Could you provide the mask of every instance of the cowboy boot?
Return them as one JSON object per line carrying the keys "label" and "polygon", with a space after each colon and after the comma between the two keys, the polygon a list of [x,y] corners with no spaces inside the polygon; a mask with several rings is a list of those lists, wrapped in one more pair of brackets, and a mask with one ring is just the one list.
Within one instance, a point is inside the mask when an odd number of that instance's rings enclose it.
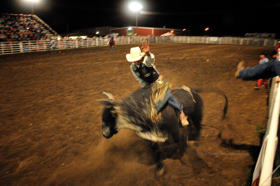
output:
{"label": "cowboy boot", "polygon": [[187,119],[189,117],[185,115],[183,111],[182,111],[180,115],[180,119],[182,126],[186,126],[190,124],[189,123]]}
{"label": "cowboy boot", "polygon": [[239,63],[237,67],[237,71],[235,73],[235,78],[238,78],[239,77],[239,73],[241,69],[242,71],[245,67],[244,66],[244,61],[243,61],[239,62]]}

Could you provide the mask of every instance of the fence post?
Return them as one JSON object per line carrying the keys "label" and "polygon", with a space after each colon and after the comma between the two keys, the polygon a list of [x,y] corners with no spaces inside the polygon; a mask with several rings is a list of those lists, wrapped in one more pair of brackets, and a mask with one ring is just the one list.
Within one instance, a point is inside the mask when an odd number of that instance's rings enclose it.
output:
{"label": "fence post", "polygon": [[2,52],[0,53],[4,54],[4,43],[1,43],[1,50]]}
{"label": "fence post", "polygon": [[267,42],[267,38],[266,40],[265,38],[263,46],[266,46]]}
{"label": "fence post", "polygon": [[13,49],[13,45],[11,41],[10,43],[11,51],[11,53],[14,53]]}
{"label": "fence post", "polygon": [[36,46],[38,52],[40,49],[39,45],[38,40],[34,41],[36,42]]}
{"label": "fence post", "polygon": [[20,42],[19,41],[20,51],[22,54],[24,50],[23,49],[23,44],[24,43]]}
{"label": "fence post", "polygon": [[280,95],[279,86],[277,86],[277,90],[275,99],[275,103],[273,107],[272,115],[270,121],[270,125],[268,129],[269,134],[267,135],[268,139],[267,141],[267,145],[263,162],[262,172],[260,178],[260,185],[271,185],[271,181],[272,173],[271,175],[273,168],[273,164],[275,156],[275,152],[277,144],[277,135],[279,116],[279,107]]}

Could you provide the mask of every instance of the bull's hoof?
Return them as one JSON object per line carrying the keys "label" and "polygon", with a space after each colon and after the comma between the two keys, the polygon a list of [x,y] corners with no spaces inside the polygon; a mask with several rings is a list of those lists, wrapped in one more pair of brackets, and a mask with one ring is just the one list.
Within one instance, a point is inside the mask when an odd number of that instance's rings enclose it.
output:
{"label": "bull's hoof", "polygon": [[186,165],[187,164],[185,158],[181,158],[179,159],[181,164],[182,165]]}
{"label": "bull's hoof", "polygon": [[188,141],[188,143],[187,144],[194,147],[198,147],[199,145],[200,144],[196,141]]}
{"label": "bull's hoof", "polygon": [[162,167],[162,168],[156,171],[156,176],[158,177],[163,175],[164,171],[164,167]]}
{"label": "bull's hoof", "polygon": [[165,165],[161,164],[157,166],[156,173],[157,178],[158,177],[163,175],[164,171],[164,166]]}

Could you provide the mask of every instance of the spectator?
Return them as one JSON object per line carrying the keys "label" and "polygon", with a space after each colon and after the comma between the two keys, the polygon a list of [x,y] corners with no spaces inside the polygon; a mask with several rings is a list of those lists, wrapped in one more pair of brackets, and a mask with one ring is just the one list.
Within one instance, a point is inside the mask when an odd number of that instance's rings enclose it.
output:
{"label": "spectator", "polygon": [[275,51],[274,50],[271,54],[272,59],[276,59],[277,58],[277,54],[279,54]]}
{"label": "spectator", "polygon": [[19,40],[19,36],[18,33],[15,33],[14,36],[14,41],[18,41]]}
{"label": "spectator", "polygon": [[19,34],[19,40],[18,38],[19,41],[23,40],[23,33],[21,31]]}
{"label": "spectator", "polygon": [[[254,87],[255,90],[260,90],[258,89],[262,86],[261,85],[267,86],[267,80],[265,79],[259,79]],[[265,63],[269,61],[269,59],[267,58],[265,53],[261,53],[259,57],[260,57],[259,65],[260,64],[261,64]]]}
{"label": "spectator", "polygon": [[278,54],[277,57],[280,58],[279,54],[280,56],[280,41],[277,42],[279,43],[275,46],[275,50]]}
{"label": "spectator", "polygon": [[[250,68],[246,68],[245,70],[244,61],[242,61],[238,64],[237,69],[236,73],[235,71],[235,76],[237,79],[241,79],[247,81],[254,81],[260,79],[267,79],[272,78],[276,76],[280,76],[280,61],[277,59],[273,59],[265,63],[257,65],[257,66]],[[276,78],[275,82],[279,82],[280,81],[280,77]]]}
{"label": "spectator", "polygon": [[28,40],[28,38],[27,34],[23,34],[23,40],[26,41]]}
{"label": "spectator", "polygon": [[56,54],[57,43],[56,40],[52,40],[51,44],[50,45],[50,49],[52,50],[52,54]]}
{"label": "spectator", "polygon": [[32,21],[30,17],[27,17],[26,20],[27,22],[31,22]]}
{"label": "spectator", "polygon": [[6,35],[5,35],[3,30],[0,34],[0,42],[2,42],[6,41]]}
{"label": "spectator", "polygon": [[109,45],[111,50],[114,50],[115,48],[115,42],[114,35],[111,35],[109,39]]}
{"label": "spectator", "polygon": [[275,51],[278,52],[280,52],[279,48],[280,50],[280,41],[278,41],[278,43],[275,47]]}

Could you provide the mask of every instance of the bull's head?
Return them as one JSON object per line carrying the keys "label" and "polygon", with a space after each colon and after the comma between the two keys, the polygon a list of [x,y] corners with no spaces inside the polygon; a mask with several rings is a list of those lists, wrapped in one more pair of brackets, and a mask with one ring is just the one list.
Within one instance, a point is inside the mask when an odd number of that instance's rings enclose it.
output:
{"label": "bull's head", "polygon": [[103,136],[108,139],[109,138],[110,138],[115,134],[118,132],[116,124],[116,121],[118,116],[116,112],[115,105],[116,107],[116,102],[114,101],[114,97],[109,93],[103,92],[103,94],[107,95],[109,99],[110,100],[98,100],[105,105],[102,115],[102,128]]}

